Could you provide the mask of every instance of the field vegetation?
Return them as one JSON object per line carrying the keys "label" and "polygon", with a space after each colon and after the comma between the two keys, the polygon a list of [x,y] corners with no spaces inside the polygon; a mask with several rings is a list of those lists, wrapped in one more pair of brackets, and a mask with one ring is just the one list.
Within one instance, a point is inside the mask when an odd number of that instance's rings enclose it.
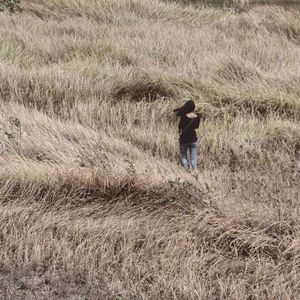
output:
{"label": "field vegetation", "polygon": [[[75,0],[25,0],[21,2],[22,13],[2,12],[0,19],[0,299],[300,299],[300,124],[300,6],[298,1],[249,1]],[[186,172],[179,165],[177,121],[171,111],[189,98],[193,98],[202,117],[199,133],[199,175]]]}

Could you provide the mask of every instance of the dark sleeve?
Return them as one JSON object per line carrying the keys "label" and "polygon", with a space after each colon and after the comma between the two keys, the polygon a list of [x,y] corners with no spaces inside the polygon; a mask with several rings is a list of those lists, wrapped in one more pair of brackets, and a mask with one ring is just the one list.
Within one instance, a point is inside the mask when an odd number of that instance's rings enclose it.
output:
{"label": "dark sleeve", "polygon": [[178,127],[179,130],[183,129],[183,119],[181,116],[180,121]]}
{"label": "dark sleeve", "polygon": [[198,112],[196,119],[195,117],[194,125],[195,123],[194,127],[195,125],[195,129],[199,128],[200,121],[200,117],[201,118],[199,113]]}

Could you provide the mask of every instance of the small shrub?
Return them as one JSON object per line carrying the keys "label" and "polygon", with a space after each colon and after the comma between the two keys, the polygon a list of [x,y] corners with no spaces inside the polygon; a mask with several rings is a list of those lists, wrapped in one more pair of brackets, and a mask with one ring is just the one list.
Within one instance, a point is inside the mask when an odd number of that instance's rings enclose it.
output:
{"label": "small shrub", "polygon": [[4,133],[8,140],[13,144],[15,144],[18,149],[21,149],[21,143],[22,129],[22,125],[20,121],[17,117],[10,117],[9,120],[9,129],[5,130]]}
{"label": "small shrub", "polygon": [[20,12],[22,11],[20,4],[20,0],[0,0],[0,12],[7,10],[11,13]]}

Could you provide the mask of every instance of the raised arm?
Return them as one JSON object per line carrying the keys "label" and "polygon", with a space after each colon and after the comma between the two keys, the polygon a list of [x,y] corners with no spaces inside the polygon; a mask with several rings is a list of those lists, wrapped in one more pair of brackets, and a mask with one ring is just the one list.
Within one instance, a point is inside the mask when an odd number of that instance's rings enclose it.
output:
{"label": "raised arm", "polygon": [[195,126],[194,124],[195,128],[195,129],[199,128],[201,116],[198,112],[197,114],[197,117],[195,119]]}

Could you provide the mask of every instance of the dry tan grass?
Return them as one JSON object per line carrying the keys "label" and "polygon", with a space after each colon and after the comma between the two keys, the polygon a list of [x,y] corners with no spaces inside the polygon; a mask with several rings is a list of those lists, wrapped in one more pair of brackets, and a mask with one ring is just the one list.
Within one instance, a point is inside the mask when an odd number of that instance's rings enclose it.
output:
{"label": "dry tan grass", "polygon": [[[72,0],[23,0],[23,14],[12,16],[5,14],[0,15],[0,166],[0,297],[4,299],[300,299],[300,221],[299,214],[300,100],[299,70],[300,64],[300,14],[297,2],[289,1],[218,1],[100,0],[94,1]],[[200,170],[198,178],[179,167],[176,122],[171,110],[189,97],[193,97],[203,117],[200,130]]]}

